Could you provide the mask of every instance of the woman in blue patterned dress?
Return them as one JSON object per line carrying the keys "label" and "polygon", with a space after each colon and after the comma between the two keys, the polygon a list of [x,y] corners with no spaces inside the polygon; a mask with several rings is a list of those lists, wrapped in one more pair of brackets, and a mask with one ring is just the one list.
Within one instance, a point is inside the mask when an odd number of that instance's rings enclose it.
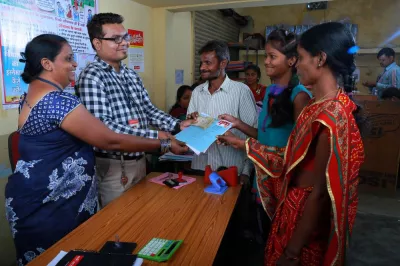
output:
{"label": "woman in blue patterned dress", "polygon": [[22,78],[29,86],[28,92],[21,104],[21,111],[18,123],[19,132],[21,133],[19,147],[21,157],[17,164],[14,174],[10,176],[5,192],[6,202],[6,215],[10,225],[16,248],[18,265],[25,265],[93,215],[97,209],[97,196],[95,172],[95,160],[92,145],[107,150],[119,150],[129,152],[156,150],[161,146],[165,152],[170,148],[175,153],[187,152],[187,147],[173,140],[155,140],[114,133],[105,126],[102,122],[91,115],[80,102],[79,98],[62,90],[74,79],[76,66],[71,47],[65,39],[57,35],[45,34],[35,38],[27,45],[21,61],[26,63]]}

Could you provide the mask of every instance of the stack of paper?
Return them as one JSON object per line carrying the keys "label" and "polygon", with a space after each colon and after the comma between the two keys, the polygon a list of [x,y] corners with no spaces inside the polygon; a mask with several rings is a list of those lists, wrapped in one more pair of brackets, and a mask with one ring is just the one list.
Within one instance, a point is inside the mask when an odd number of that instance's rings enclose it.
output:
{"label": "stack of paper", "polygon": [[[68,253],[64,251],[60,251],[59,254],[46,266],[57,266],[57,265]],[[137,258],[132,266],[141,266],[143,263],[143,259],[141,258]],[[67,265],[77,265],[75,264],[71,264],[71,263]]]}
{"label": "stack of paper", "polygon": [[170,152],[169,152],[159,157],[159,161],[174,161],[181,162],[188,161],[192,161],[193,157],[193,154],[179,155],[174,154]]}
{"label": "stack of paper", "polygon": [[205,153],[210,146],[215,142],[218,135],[222,135],[232,127],[232,125],[230,122],[223,120],[219,120],[211,118],[203,114],[198,118],[198,122],[188,127],[176,135],[175,134],[175,138],[185,143],[192,151],[198,155],[201,153]]}

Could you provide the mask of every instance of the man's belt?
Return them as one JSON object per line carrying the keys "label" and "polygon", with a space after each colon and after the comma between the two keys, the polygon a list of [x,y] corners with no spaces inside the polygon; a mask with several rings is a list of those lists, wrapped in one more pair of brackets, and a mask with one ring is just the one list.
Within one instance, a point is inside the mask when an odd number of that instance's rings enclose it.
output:
{"label": "man's belt", "polygon": [[[121,160],[121,155],[115,155],[107,153],[105,153],[95,152],[95,156],[101,158],[112,159],[117,160]],[[123,155],[123,159],[126,160],[135,160],[137,161],[143,158],[145,156],[143,155],[135,156]]]}

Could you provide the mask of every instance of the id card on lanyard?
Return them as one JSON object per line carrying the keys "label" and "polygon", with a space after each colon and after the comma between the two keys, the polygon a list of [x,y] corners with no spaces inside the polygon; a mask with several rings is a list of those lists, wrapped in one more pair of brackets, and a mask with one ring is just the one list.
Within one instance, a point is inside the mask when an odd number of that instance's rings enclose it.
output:
{"label": "id card on lanyard", "polygon": [[120,157],[121,169],[121,184],[124,188],[128,182],[128,177],[126,175],[125,166],[125,162],[123,154],[122,153]]}
{"label": "id card on lanyard", "polygon": [[[122,93],[123,93],[127,100],[129,108],[133,109],[134,100],[132,99],[130,94],[125,92],[125,82],[122,82],[123,86],[120,85],[119,78],[118,79],[114,77],[113,73],[111,73],[112,78],[116,81],[116,85],[120,88]],[[121,179],[120,181],[122,186],[124,187],[126,186],[128,182],[128,178],[126,174],[125,167],[125,162],[124,155],[122,154],[120,155],[121,175]],[[132,120],[128,120],[128,124],[133,128],[139,128],[139,120],[137,119],[130,119]]]}
{"label": "id card on lanyard", "polygon": [[137,119],[132,119],[128,121],[128,123],[131,128],[138,129],[139,127],[139,120]]}

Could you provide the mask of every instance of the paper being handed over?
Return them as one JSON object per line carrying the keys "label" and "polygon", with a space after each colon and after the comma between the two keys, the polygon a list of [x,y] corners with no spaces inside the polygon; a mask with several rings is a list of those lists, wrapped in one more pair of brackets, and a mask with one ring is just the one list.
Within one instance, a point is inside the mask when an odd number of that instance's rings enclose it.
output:
{"label": "paper being handed over", "polygon": [[191,125],[196,126],[197,126],[203,129],[206,129],[212,125],[214,121],[214,118],[207,116],[208,117],[203,116],[199,116],[197,119],[197,122],[194,124]]}
{"label": "paper being handed over", "polygon": [[215,142],[218,135],[222,135],[232,127],[232,125],[229,121],[215,119],[205,114],[201,114],[197,119],[198,121],[194,124],[188,127],[176,135],[175,134],[175,138],[185,143],[195,154],[205,153],[210,146]]}

